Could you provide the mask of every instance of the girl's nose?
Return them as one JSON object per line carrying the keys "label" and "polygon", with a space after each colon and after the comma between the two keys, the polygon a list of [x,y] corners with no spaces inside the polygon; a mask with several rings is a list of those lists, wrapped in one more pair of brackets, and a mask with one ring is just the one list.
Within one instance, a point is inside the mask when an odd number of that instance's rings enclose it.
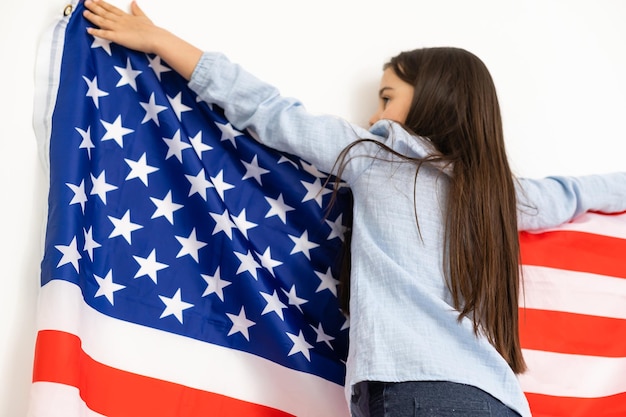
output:
{"label": "girl's nose", "polygon": [[369,125],[370,127],[374,124],[379,120],[380,120],[379,111],[375,111],[377,112],[375,113],[370,117],[369,121]]}

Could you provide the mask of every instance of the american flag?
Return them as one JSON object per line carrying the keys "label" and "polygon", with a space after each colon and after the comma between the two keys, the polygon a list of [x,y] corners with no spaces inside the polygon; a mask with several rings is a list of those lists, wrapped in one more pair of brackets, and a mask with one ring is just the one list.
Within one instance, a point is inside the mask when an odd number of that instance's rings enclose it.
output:
{"label": "american flag", "polygon": [[337,272],[341,245],[348,218],[345,192],[336,206],[327,213],[332,190],[325,185],[327,176],[305,161],[267,149],[231,125],[219,110],[197,99],[181,77],[156,56],[133,52],[87,34],[80,3],[56,38],[63,46],[49,140],[50,180],[49,213],[41,273],[40,331],[37,340],[34,380],[38,385],[62,384],[79,390],[81,407],[108,416],[195,416],[199,415],[322,416],[347,414],[343,390],[349,321],[339,310]]}
{"label": "american flag", "polygon": [[[331,190],[324,186],[327,176],[303,160],[265,148],[231,125],[218,109],[198,100],[179,76],[157,57],[133,52],[88,35],[80,1],[52,30],[40,50],[37,123],[38,136],[50,165],[49,213],[41,275],[37,342],[29,416],[37,417],[120,416],[348,416],[343,392],[348,324],[337,303],[337,257],[350,214],[345,193],[331,212],[326,212]],[[521,380],[535,416],[626,416],[626,273],[621,256],[626,240],[626,217],[591,214],[564,228],[536,235],[522,234],[526,284],[521,313],[522,339],[530,370]]]}

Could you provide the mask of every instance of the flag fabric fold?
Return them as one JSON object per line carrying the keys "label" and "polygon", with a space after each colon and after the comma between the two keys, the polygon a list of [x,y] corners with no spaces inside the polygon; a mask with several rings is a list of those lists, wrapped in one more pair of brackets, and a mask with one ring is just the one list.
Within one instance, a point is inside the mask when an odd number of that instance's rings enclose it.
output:
{"label": "flag fabric fold", "polygon": [[[48,213],[38,310],[38,330],[29,416],[37,417],[120,416],[348,416],[343,389],[349,322],[338,306],[338,255],[350,220],[349,191],[340,191],[337,204],[327,211],[332,189],[325,184],[328,176],[301,159],[266,148],[232,126],[219,109],[199,100],[182,79],[157,56],[138,53],[88,35],[81,2],[74,0],[71,12],[50,29],[40,47],[34,124],[45,166],[49,169]],[[521,380],[535,416],[613,416],[626,414],[626,268],[620,258],[626,241],[626,217],[589,214],[564,228],[535,235],[522,234],[525,282],[521,313],[521,334],[530,370]]]}

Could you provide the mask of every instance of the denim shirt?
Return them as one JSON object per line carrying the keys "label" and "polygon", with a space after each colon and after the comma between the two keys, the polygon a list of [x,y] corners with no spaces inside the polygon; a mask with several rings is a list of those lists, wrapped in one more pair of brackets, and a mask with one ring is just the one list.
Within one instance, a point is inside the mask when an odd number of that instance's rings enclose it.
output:
{"label": "denim shirt", "polygon": [[[449,178],[444,170],[424,165],[415,180],[415,166],[384,154],[385,161],[371,157],[382,151],[377,145],[366,142],[352,148],[342,179],[350,185],[354,199],[350,312],[351,316],[350,339],[346,381],[346,397],[350,396],[352,386],[362,381],[398,382],[427,380],[456,382],[475,386],[489,393],[523,416],[530,416],[529,406],[516,376],[503,358],[483,335],[475,335],[471,319],[459,320],[443,275],[444,208]],[[423,157],[433,153],[434,149],[428,140],[411,135],[398,124],[387,120],[379,121],[368,130],[351,124],[337,117],[308,113],[299,101],[281,96],[276,88],[261,81],[219,53],[205,53],[195,68],[189,85],[203,100],[222,106],[228,119],[238,130],[246,129],[261,142],[278,150],[298,155],[324,172],[331,172],[338,156],[345,147],[361,137],[380,142],[405,155]],[[616,173],[607,175],[517,180],[519,208],[518,223],[520,230],[538,230],[559,225],[588,210],[615,212],[626,210],[626,173]]]}

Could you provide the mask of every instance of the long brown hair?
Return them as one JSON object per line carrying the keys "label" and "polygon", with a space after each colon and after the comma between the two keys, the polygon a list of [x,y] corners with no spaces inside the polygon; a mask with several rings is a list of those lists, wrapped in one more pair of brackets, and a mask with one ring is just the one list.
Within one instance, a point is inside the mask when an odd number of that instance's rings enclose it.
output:
{"label": "long brown hair", "polygon": [[[430,140],[439,153],[425,159],[415,159],[417,173],[422,164],[449,164],[452,170],[445,212],[444,270],[455,308],[459,311],[459,320],[465,317],[472,319],[475,333],[483,333],[517,374],[526,369],[520,346],[518,326],[518,297],[520,280],[519,249],[514,181],[506,156],[500,109],[493,80],[483,62],[468,51],[457,48],[425,48],[401,53],[385,64],[384,68],[391,68],[404,81],[414,86],[414,95],[405,125],[410,132]],[[343,151],[338,159],[339,177],[345,167],[348,151],[362,141],[357,141]],[[349,297],[349,283],[343,280],[343,297]],[[348,255],[344,262],[344,269],[351,262]],[[395,153],[380,143],[383,148]]]}

